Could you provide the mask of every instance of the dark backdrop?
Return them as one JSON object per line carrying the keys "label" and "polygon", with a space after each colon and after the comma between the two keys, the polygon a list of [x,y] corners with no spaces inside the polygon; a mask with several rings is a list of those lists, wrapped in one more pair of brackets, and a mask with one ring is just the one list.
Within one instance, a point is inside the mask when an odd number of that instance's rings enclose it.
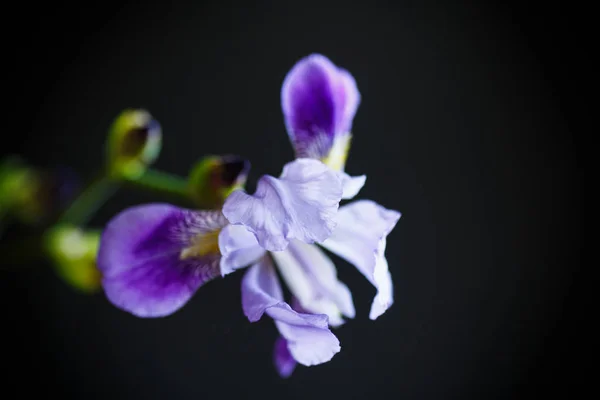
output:
{"label": "dark backdrop", "polygon": [[[355,137],[347,169],[352,174],[367,173],[367,185],[359,195],[404,213],[388,240],[387,254],[395,285],[395,305],[377,321],[367,320],[374,289],[349,265],[336,258],[342,279],[353,289],[358,316],[337,332],[343,349],[330,363],[310,368],[299,367],[289,380],[281,380],[270,363],[276,329],[268,319],[250,325],[240,311],[240,273],[207,285],[179,312],[165,319],[140,320],[111,306],[102,294],[88,297],[74,293],[43,263],[23,270],[0,272],[0,294],[5,315],[2,386],[14,386],[24,395],[39,390],[60,398],[95,399],[362,398],[379,395],[403,399],[476,399],[525,397],[562,388],[571,381],[563,328],[572,324],[566,309],[583,239],[579,218],[583,211],[582,172],[567,114],[569,88],[562,79],[567,49],[565,14],[559,9],[457,2],[261,2],[242,6],[221,0],[180,6],[139,4],[23,5],[12,15],[18,27],[5,33],[8,98],[17,110],[4,118],[15,126],[3,134],[2,154],[19,153],[38,166],[70,165],[90,177],[102,162],[104,133],[114,117],[125,107],[146,107],[163,125],[164,147],[155,167],[182,175],[204,153],[235,153],[248,157],[253,165],[250,190],[261,173],[277,174],[292,156],[280,110],[280,84],[297,59],[318,51],[352,72],[364,97],[354,123]],[[98,228],[125,206],[158,199],[139,192],[121,191],[92,221]]]}

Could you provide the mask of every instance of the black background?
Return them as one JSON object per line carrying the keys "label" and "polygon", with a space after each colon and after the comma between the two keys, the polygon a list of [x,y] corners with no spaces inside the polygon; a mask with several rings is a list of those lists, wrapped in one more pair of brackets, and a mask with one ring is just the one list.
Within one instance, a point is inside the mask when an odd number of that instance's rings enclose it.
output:
{"label": "black background", "polygon": [[[184,175],[203,154],[235,153],[249,158],[253,166],[249,190],[262,173],[276,175],[293,156],[280,111],[280,87],[286,73],[301,57],[317,51],[354,74],[363,99],[354,123],[354,139],[346,171],[369,176],[360,196],[402,212],[402,218],[389,237],[387,254],[395,285],[395,305],[377,321],[369,321],[368,313],[374,290],[353,267],[335,258],[341,277],[353,290],[358,317],[336,332],[343,350],[325,365],[298,369],[288,381],[277,377],[270,356],[277,331],[268,318],[251,325],[240,312],[240,273],[207,285],[179,312],[165,319],[141,320],[111,307],[102,294],[86,297],[71,290],[44,264],[0,273],[0,295],[5,312],[2,387],[8,391],[13,385],[22,396],[40,390],[60,398],[93,399],[363,398],[379,395],[405,399],[457,399],[522,398],[559,391],[575,383],[572,366],[578,349],[573,318],[566,309],[574,295],[573,283],[583,247],[583,168],[568,115],[572,87],[565,78],[585,59],[574,57],[572,24],[563,8],[550,6],[433,2],[283,2],[245,4],[218,1],[175,4],[19,5],[13,15],[17,27],[5,32],[6,98],[17,109],[4,116],[9,122],[1,155],[18,153],[38,166],[70,165],[89,178],[102,163],[105,130],[124,107],[145,107],[162,123],[165,143],[156,168]],[[125,206],[162,199],[123,189],[91,221],[98,228]]]}

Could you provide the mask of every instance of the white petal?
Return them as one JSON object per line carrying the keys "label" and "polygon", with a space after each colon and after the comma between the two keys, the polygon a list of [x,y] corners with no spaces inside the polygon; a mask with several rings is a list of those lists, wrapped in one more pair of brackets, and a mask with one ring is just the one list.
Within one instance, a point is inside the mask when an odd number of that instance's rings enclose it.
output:
{"label": "white petal", "polygon": [[321,245],[350,262],[373,284],[378,291],[372,306],[370,318],[375,319],[391,306],[393,302],[393,287],[391,277],[385,257],[386,237],[395,226],[401,215],[399,212],[387,209],[371,201],[360,200],[339,208],[337,219],[338,225],[334,233]]}
{"label": "white petal", "polygon": [[394,303],[393,294],[393,282],[388,268],[388,264],[384,254],[386,243],[386,239],[383,239],[379,244],[374,272],[374,280],[377,284],[378,290],[372,304],[369,316],[371,320],[375,320],[385,312]]}
{"label": "white petal", "polygon": [[340,349],[339,341],[333,333],[328,328],[327,316],[323,314],[308,314],[295,312],[288,304],[283,301],[283,295],[273,266],[268,257],[263,257],[259,262],[250,268],[245,275],[242,282],[242,305],[245,314],[251,322],[258,321],[265,313],[273,319],[281,335],[287,342],[288,349],[293,358],[299,363],[306,366],[316,365],[329,361]]}
{"label": "white petal", "polygon": [[302,309],[312,313],[320,313],[328,315],[330,325],[336,327],[344,323],[343,315],[353,319],[355,313],[352,296],[347,286],[337,279],[337,272],[333,263],[317,246],[303,243],[295,240],[291,242],[285,251],[271,253],[277,264],[283,278]]}
{"label": "white petal", "polygon": [[343,188],[343,192],[342,199],[351,199],[355,197],[365,184],[366,180],[366,175],[364,175],[353,177],[344,172],[340,172],[342,183]]}
{"label": "white petal", "polygon": [[337,173],[319,161],[311,159],[298,159],[285,166],[279,179],[266,175],[259,180],[255,194],[250,196],[242,191],[235,191],[227,199],[223,208],[223,213],[230,223],[243,225],[254,234],[262,247],[270,251],[279,251],[286,248],[290,240],[295,238],[306,243],[322,242],[329,236],[335,227],[335,216],[343,193],[341,181]]}
{"label": "white petal", "polygon": [[220,263],[221,274],[224,276],[236,270],[247,266],[257,261],[260,257],[264,255],[265,251],[258,243],[255,236],[243,226],[239,225],[228,225],[219,233],[219,249],[222,255]]}

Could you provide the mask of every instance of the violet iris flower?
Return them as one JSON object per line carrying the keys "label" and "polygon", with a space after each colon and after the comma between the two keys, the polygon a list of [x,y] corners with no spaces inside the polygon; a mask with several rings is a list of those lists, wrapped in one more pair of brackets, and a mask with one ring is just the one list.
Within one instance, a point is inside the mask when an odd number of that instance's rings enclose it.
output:
{"label": "violet iris flower", "polygon": [[184,306],[203,284],[252,263],[251,272],[245,277],[242,292],[244,312],[251,321],[256,321],[265,313],[274,319],[280,333],[287,341],[289,350],[296,361],[305,365],[316,365],[330,360],[340,349],[339,342],[329,329],[326,315],[315,315],[297,312],[285,303],[267,251],[280,251],[286,248],[292,240],[304,243],[322,242],[329,237],[336,225],[335,217],[342,195],[342,183],[337,174],[320,161],[304,158],[287,163],[279,179],[267,175],[258,180],[256,193],[251,196],[241,191],[235,191],[226,200],[222,210],[200,211],[179,208],[168,204],[149,204],[132,207],[115,216],[107,225],[102,235],[98,258],[98,266],[103,276],[102,285],[108,299],[117,307],[139,317],[161,317],[171,314]]}
{"label": "violet iris flower", "polygon": [[[350,146],[353,119],[360,104],[361,97],[354,79],[349,72],[336,66],[325,56],[314,54],[300,60],[287,75],[282,86],[281,101],[286,128],[297,157],[304,157],[320,160],[338,173],[343,185],[343,199],[350,199],[356,196],[365,183],[366,176],[350,177],[344,170]],[[352,264],[378,289],[370,310],[370,319],[375,320],[393,304],[393,284],[385,256],[386,238],[401,216],[400,212],[387,209],[370,200],[358,200],[340,207],[336,217],[337,225],[331,236],[318,244]],[[328,315],[329,326],[336,327],[344,323],[344,317],[353,318],[355,314],[351,293],[345,285],[337,279],[335,266],[319,246],[293,240],[284,251],[272,253],[282,275],[294,297],[295,309],[308,313]],[[285,337],[280,337],[275,344],[274,361],[280,375],[286,377],[293,372],[296,362],[288,350]]]}
{"label": "violet iris flower", "polygon": [[[339,207],[340,200],[353,198],[365,183],[365,176],[351,177],[344,172],[351,136],[352,122],[361,99],[353,77],[321,55],[312,55],[299,61],[286,77],[282,90],[282,105],[286,126],[298,159],[287,164],[279,178],[266,175],[261,178],[253,195],[237,190],[230,194],[221,210],[203,211],[188,210],[165,204],[141,205],[124,211],[109,222],[103,234],[97,263],[103,274],[103,286],[108,299],[119,308],[141,317],[159,317],[171,314],[186,304],[200,286],[213,279],[250,265],[242,281],[242,308],[251,323],[266,315],[273,319],[280,334],[275,346],[274,361],[280,375],[286,377],[292,373],[297,363],[307,366],[328,362],[340,349],[339,341],[329,328],[344,324],[344,317],[353,318],[355,313],[352,296],[347,286],[338,280],[335,266],[322,249],[327,249],[352,263],[378,289],[370,311],[370,319],[376,319],[394,303],[392,281],[384,254],[387,236],[400,218],[400,212],[386,209],[370,200],[361,200]],[[279,270],[293,296],[291,305],[285,302],[275,268]]]}

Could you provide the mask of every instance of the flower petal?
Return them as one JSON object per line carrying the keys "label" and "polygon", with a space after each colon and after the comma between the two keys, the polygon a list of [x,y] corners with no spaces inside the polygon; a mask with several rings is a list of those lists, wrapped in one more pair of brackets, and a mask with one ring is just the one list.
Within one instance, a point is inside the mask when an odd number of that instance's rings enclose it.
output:
{"label": "flower petal", "polygon": [[351,263],[376,287],[378,291],[371,308],[370,318],[375,319],[388,309],[393,303],[393,288],[387,262],[385,258],[386,237],[395,226],[401,215],[399,212],[387,209],[370,200],[360,200],[341,207],[337,216],[338,226],[331,236],[325,241],[321,245]]}
{"label": "flower petal", "polygon": [[171,314],[184,305],[202,284],[219,276],[219,254],[214,252],[204,254],[186,253],[187,249],[194,248],[196,240],[221,228],[228,222],[220,212],[197,212],[179,208],[166,204],[149,204],[130,208],[120,213],[109,222],[102,235],[97,262],[103,277],[102,285],[109,300],[117,307],[140,317],[158,317]]}
{"label": "flower petal", "polygon": [[286,339],[280,336],[275,342],[274,351],[274,363],[279,374],[283,378],[288,378],[293,372],[297,364],[297,363],[292,356],[288,348],[288,343]]}
{"label": "flower petal", "polygon": [[300,60],[288,73],[282,85],[281,100],[282,109],[288,133],[294,146],[297,157],[304,157],[320,159],[326,156],[330,151],[335,135],[347,133],[351,130],[353,118],[360,103],[361,97],[354,79],[350,73],[336,66],[325,56],[318,54],[313,54]]}
{"label": "flower petal", "polygon": [[244,313],[251,322],[258,321],[264,313],[273,318],[282,337],[286,339],[289,351],[292,357],[299,363],[306,366],[316,365],[329,361],[334,355],[340,351],[339,341],[329,329],[326,315],[316,315],[299,313],[293,310],[288,304],[283,301],[283,294],[274,268],[268,257],[263,257],[260,261],[249,269],[242,280],[242,302]]}
{"label": "flower petal", "polygon": [[366,175],[356,176],[357,177],[352,177],[344,172],[340,172],[341,180],[342,180],[343,192],[342,199],[351,199],[355,197],[365,184],[366,180]]}
{"label": "flower petal", "polygon": [[[302,309],[309,313],[320,313],[328,315],[330,325],[336,327],[344,324],[343,315],[353,319],[355,312],[352,296],[347,286],[337,279],[337,272],[333,263],[321,249],[315,245],[306,244],[298,241],[292,241],[286,250],[279,252],[273,252],[272,254],[286,283]],[[293,308],[298,311],[298,307]]]}
{"label": "flower petal", "polygon": [[335,227],[335,217],[342,195],[342,185],[338,174],[319,161],[310,159],[298,159],[285,166],[279,179],[266,175],[259,180],[255,194],[249,195],[240,190],[233,192],[227,199],[223,208],[223,213],[232,224],[242,224],[255,235],[260,245],[268,251],[279,251],[286,248],[290,240],[295,238],[306,243],[320,242],[329,237]]}
{"label": "flower petal", "polygon": [[386,239],[383,239],[379,244],[374,272],[374,280],[377,284],[378,291],[373,301],[369,316],[371,320],[375,320],[385,312],[393,303],[393,284],[387,261],[384,255],[386,244]]}
{"label": "flower petal", "polygon": [[254,234],[249,231],[242,225],[229,225],[221,230],[219,237],[219,248],[222,256],[220,262],[221,274],[224,276],[240,268],[246,267],[256,261],[265,254],[265,250],[260,246]]}

